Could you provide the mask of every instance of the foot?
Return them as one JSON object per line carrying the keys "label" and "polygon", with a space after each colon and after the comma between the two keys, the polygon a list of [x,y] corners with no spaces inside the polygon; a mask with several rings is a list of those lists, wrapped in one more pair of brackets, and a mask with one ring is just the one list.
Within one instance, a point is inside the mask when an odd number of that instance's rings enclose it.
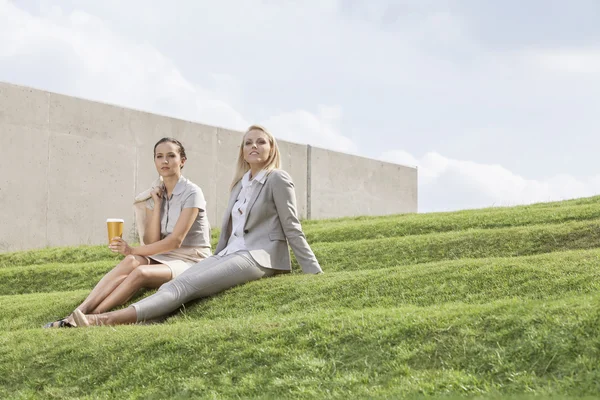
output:
{"label": "foot", "polygon": [[88,327],[91,325],[86,317],[79,309],[75,309],[73,313],[72,312],[73,318],[78,327]]}
{"label": "foot", "polygon": [[73,317],[73,315],[72,313],[63,319],[66,323],[70,324],[74,327],[78,326],[77,325]]}
{"label": "foot", "polygon": [[65,318],[50,322],[44,325],[43,328],[47,329],[50,328],[69,328],[76,327],[77,325],[70,316]]}

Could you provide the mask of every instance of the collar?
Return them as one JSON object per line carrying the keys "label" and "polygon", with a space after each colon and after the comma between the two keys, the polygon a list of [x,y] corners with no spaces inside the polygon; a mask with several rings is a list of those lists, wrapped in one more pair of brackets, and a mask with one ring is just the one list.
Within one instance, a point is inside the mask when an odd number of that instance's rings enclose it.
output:
{"label": "collar", "polygon": [[263,169],[251,180],[250,179],[250,175],[251,171],[249,170],[246,172],[242,178],[242,188],[244,188],[252,184],[253,181],[257,181],[262,184],[264,184],[266,179],[267,171]]}
{"label": "collar", "polygon": [[173,190],[173,195],[178,195],[184,192],[185,188],[186,188],[187,180],[183,175],[181,175],[178,181]]}

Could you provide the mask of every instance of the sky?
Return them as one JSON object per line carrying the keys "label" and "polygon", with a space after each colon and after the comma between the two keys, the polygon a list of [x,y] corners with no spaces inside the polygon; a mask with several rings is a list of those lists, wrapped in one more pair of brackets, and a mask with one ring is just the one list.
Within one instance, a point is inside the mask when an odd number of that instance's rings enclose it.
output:
{"label": "sky", "polygon": [[600,139],[600,0],[370,0],[223,0],[218,2],[201,0],[118,0],[88,1],[0,0],[0,81],[13,83],[242,131],[253,122],[265,125],[277,138],[419,168],[419,213],[523,204],[588,196],[600,194],[600,172],[597,167]]}

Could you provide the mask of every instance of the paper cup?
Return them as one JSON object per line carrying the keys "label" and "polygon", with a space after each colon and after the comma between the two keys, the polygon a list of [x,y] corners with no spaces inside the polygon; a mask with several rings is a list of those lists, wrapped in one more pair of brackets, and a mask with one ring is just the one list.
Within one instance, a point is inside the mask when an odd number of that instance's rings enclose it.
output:
{"label": "paper cup", "polygon": [[106,220],[107,224],[108,238],[109,244],[114,237],[118,237],[122,238],[123,232],[124,219],[121,219],[110,218]]}

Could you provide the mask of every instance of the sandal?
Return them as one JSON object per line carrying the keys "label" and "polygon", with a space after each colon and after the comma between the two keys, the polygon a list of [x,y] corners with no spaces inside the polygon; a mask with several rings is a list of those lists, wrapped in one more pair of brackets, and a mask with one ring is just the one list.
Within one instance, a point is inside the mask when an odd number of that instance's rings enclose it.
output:
{"label": "sandal", "polygon": [[52,322],[47,323],[42,327],[46,329],[51,328],[72,328],[77,326],[69,322],[65,319],[60,319]]}
{"label": "sandal", "polygon": [[78,327],[88,327],[91,325],[90,324],[85,315],[79,309],[75,309],[73,313],[73,317]]}

